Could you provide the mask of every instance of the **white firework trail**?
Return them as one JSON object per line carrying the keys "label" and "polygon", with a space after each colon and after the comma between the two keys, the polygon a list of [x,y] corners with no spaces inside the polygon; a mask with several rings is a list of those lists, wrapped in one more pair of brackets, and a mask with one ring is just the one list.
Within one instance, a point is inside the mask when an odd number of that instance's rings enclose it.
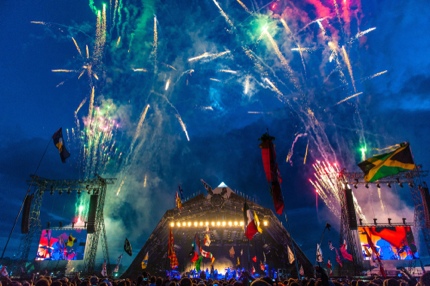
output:
{"label": "white firework trail", "polygon": [[342,50],[344,61],[348,69],[350,75],[351,81],[353,88],[353,89],[356,94],[357,90],[356,89],[354,77],[352,67],[350,62],[349,57],[346,51],[345,46],[342,46]]}
{"label": "white firework trail", "polygon": [[189,62],[198,61],[198,60],[207,59],[212,60],[230,53],[230,51],[228,50],[226,51],[214,54],[206,52],[205,51],[202,55],[191,58],[188,59]]}
{"label": "white firework trail", "polygon": [[219,10],[221,14],[232,29],[235,29],[233,22],[230,20],[228,16],[223,10],[219,4],[216,0],[213,0],[214,4],[216,5]]}
{"label": "white firework trail", "polygon": [[347,97],[344,99],[336,103],[335,105],[338,105],[348,100],[358,96],[362,94],[363,94],[363,92],[359,92],[357,93],[356,93],[348,97]]}
{"label": "white firework trail", "polygon": [[376,30],[376,27],[371,27],[373,28],[370,28],[364,31],[358,32],[355,37],[357,39],[363,36],[368,33],[373,31]]}
{"label": "white firework trail", "polygon": [[185,134],[188,141],[190,141],[190,139],[187,131],[186,126],[182,120],[182,119],[179,114],[176,114],[176,116]]}
{"label": "white firework trail", "polygon": [[143,68],[132,68],[133,72],[147,72],[147,69]]}
{"label": "white firework trail", "polygon": [[78,44],[76,40],[72,37],[72,41],[73,41],[76,48],[79,54],[82,56],[82,53]]}
{"label": "white firework trail", "polygon": [[301,133],[297,134],[288,153],[286,158],[286,162],[289,162],[292,167],[293,163],[291,159],[293,155],[294,149],[294,147],[298,139],[299,138],[303,136],[307,136],[307,133]]}

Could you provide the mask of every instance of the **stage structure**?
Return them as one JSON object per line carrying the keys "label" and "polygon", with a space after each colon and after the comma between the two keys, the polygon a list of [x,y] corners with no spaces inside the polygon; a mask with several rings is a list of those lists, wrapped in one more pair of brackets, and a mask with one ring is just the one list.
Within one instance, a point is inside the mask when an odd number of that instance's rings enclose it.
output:
{"label": "stage structure", "polygon": [[[201,266],[201,270],[211,269],[212,263],[214,268],[222,275],[228,269],[244,269],[249,272],[253,269],[261,275],[277,275],[285,279],[288,275],[297,276],[298,269],[303,268],[305,276],[314,276],[314,269],[312,264],[273,212],[269,209],[263,207],[248,199],[247,204],[250,210],[256,214],[262,229],[262,233],[258,233],[249,241],[244,234],[244,219],[243,210],[245,198],[237,194],[223,183],[215,189],[209,188],[207,194],[199,194],[183,203],[181,208],[168,209],[132,263],[122,276],[134,279],[145,271],[155,275],[166,275],[166,271],[171,270],[168,255],[168,249],[169,231],[172,230],[175,250],[179,264],[176,270],[177,275],[188,274],[193,271],[194,265],[190,262],[193,242],[196,234],[204,251],[211,253],[208,258],[204,257]],[[148,255],[147,268],[143,271],[141,265],[147,253]],[[204,245],[205,237],[210,237],[210,245]],[[262,264],[266,264],[266,274],[262,269]]]}
{"label": "stage structure", "polygon": [[[421,231],[423,235],[427,250],[430,255],[430,198],[429,191],[426,184],[421,178],[428,176],[428,171],[423,171],[419,165],[415,170],[401,173],[391,176],[386,177],[370,184],[364,180],[364,174],[361,172],[343,172],[336,174],[341,189],[346,190],[341,195],[341,234],[347,240],[348,246],[352,253],[354,258],[354,267],[358,270],[364,266],[363,256],[359,247],[357,228],[364,226],[368,226],[373,224],[364,224],[360,218],[357,226],[356,213],[349,203],[346,195],[351,188],[357,189],[358,186],[367,188],[371,185],[375,185],[378,189],[381,185],[385,185],[389,188],[396,185],[402,188],[408,185],[414,204],[414,220],[413,225],[417,230],[417,232]],[[403,225],[407,226],[405,217],[402,223],[392,223],[389,221],[385,224],[374,221],[373,226],[381,226],[391,227]]]}
{"label": "stage structure", "polygon": [[[81,271],[85,274],[93,274],[99,239],[101,235],[101,243],[104,259],[109,266],[109,257],[103,211],[105,200],[107,185],[113,183],[115,179],[111,178],[103,178],[97,175],[95,179],[79,180],[53,180],[44,178],[37,176],[31,176],[31,180],[28,182],[30,186],[35,188],[34,192],[25,198],[22,220],[21,231],[24,234],[21,240],[19,252],[21,254],[19,263],[22,264],[28,261],[31,248],[35,238],[39,239],[42,230],[41,226],[40,213],[43,196],[47,192],[51,194],[55,193],[64,194],[90,195],[90,207],[86,224],[87,235],[84,259],[84,269]],[[31,257],[30,260],[35,260]],[[54,230],[58,228],[51,228]]]}

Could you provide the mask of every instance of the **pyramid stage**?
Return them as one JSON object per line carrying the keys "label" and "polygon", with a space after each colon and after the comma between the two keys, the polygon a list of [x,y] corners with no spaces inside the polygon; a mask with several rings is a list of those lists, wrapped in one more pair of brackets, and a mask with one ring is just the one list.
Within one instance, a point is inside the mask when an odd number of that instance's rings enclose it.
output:
{"label": "pyramid stage", "polygon": [[[128,269],[122,274],[122,278],[135,278],[145,271],[153,275],[164,277],[168,275],[190,275],[195,272],[195,265],[190,261],[196,234],[200,241],[200,245],[203,250],[211,253],[214,259],[204,257],[201,263],[201,270],[215,271],[224,278],[227,272],[237,273],[245,270],[257,276],[267,276],[284,278],[291,277],[297,277],[298,271],[304,276],[313,276],[314,270],[313,266],[273,212],[251,201],[246,201],[251,211],[256,213],[263,233],[257,233],[251,241],[247,239],[243,231],[244,219],[243,210],[245,198],[235,192],[222,183],[220,186],[214,189],[208,188],[207,195],[200,194],[182,203],[182,209],[171,209],[166,212]],[[168,245],[170,228],[174,239],[174,247],[179,266],[172,272],[168,255]],[[142,270],[142,262],[145,258],[148,253],[147,267]],[[205,236],[210,238],[210,244],[204,242]]]}

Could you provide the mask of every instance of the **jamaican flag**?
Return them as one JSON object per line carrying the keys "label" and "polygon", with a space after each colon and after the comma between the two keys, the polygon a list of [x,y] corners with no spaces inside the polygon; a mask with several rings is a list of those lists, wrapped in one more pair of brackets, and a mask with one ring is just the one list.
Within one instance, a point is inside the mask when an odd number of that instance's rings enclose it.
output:
{"label": "jamaican flag", "polygon": [[374,182],[380,179],[388,176],[395,175],[399,173],[404,171],[413,170],[415,166],[412,155],[410,149],[409,143],[401,143],[399,147],[393,151],[388,153],[377,155],[366,160],[358,164],[359,168],[365,173],[364,180],[367,182]]}

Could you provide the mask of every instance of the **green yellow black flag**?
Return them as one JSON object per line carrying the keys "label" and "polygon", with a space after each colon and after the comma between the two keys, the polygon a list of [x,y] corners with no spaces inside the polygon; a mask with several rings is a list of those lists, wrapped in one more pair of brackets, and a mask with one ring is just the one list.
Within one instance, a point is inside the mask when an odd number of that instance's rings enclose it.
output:
{"label": "green yellow black flag", "polygon": [[413,159],[410,149],[409,143],[401,143],[399,148],[391,152],[374,156],[358,164],[359,168],[365,173],[364,180],[367,182],[374,182],[382,178],[389,176],[395,175],[401,172],[415,169],[415,165]]}

